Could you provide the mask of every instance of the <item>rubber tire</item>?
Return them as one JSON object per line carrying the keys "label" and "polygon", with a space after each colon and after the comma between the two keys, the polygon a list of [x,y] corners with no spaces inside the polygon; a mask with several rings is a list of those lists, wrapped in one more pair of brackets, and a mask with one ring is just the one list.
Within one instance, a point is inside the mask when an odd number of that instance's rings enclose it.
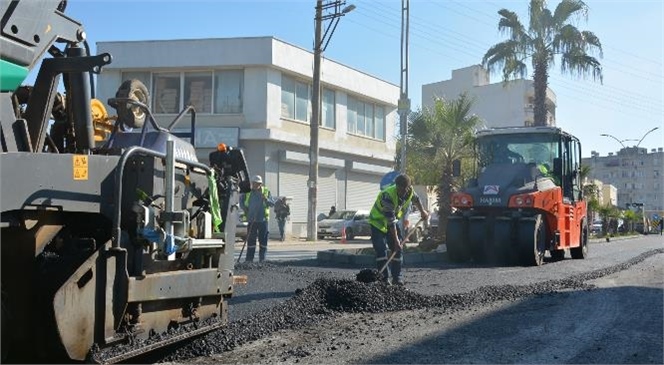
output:
{"label": "rubber tire", "polygon": [[565,254],[565,250],[563,249],[559,250],[551,250],[550,253],[553,261],[560,261],[564,260]]}
{"label": "rubber tire", "polygon": [[461,218],[455,217],[449,217],[446,229],[446,241],[447,255],[450,261],[456,263],[466,263],[470,258],[470,251],[468,245],[463,243],[463,226],[464,224]]}
{"label": "rubber tire", "polygon": [[2,363],[6,363],[9,353],[11,347],[10,340],[11,336],[9,335],[10,331],[10,324],[8,323],[10,315],[8,310],[8,306],[5,293],[2,291],[1,304],[1,334],[2,342],[0,359]]}
{"label": "rubber tire", "polygon": [[[116,98],[130,98],[149,106],[149,95],[147,87],[139,80],[135,79],[125,80],[116,92]],[[122,124],[132,128],[140,128],[144,125],[147,115],[145,111],[138,107],[133,107],[124,103],[119,103],[114,106],[118,115],[118,119]]]}
{"label": "rubber tire", "polygon": [[588,257],[589,250],[588,243],[588,227],[585,218],[582,223],[582,227],[580,241],[580,247],[570,249],[570,254],[573,259],[584,259]]}
{"label": "rubber tire", "polygon": [[346,231],[346,239],[349,240],[353,240],[355,237],[354,233],[352,229],[353,228],[347,228]]}
{"label": "rubber tire", "polygon": [[520,244],[521,260],[522,265],[529,266],[540,266],[544,263],[543,259],[545,251],[545,243],[546,235],[543,217],[541,214],[535,216],[532,228],[532,233],[530,230],[530,224],[526,225],[525,222],[529,223],[533,221],[524,221],[520,222],[519,230],[526,229],[527,231],[520,233],[521,240]]}

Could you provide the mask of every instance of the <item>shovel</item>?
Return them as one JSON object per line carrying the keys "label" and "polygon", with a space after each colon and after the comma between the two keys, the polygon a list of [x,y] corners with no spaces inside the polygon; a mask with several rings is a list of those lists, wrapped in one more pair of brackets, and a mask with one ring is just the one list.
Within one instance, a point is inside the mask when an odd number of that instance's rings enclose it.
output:
{"label": "shovel", "polygon": [[[357,281],[368,283],[380,280],[382,274],[389,264],[394,258],[398,250],[394,250],[390,256],[387,261],[383,266],[379,272],[375,269],[364,269],[359,272],[356,276]],[[403,239],[404,245],[412,233],[416,231],[418,226],[425,220],[421,219],[411,228]]]}
{"label": "shovel", "polygon": [[[407,233],[405,237],[401,240],[403,244],[404,248],[406,243],[410,237],[410,235],[416,231],[419,224],[423,222],[425,220],[421,219],[407,232]],[[382,275],[382,274],[389,264],[393,259],[398,251],[398,250],[395,249],[390,256],[386,262],[378,273],[378,276]]]}

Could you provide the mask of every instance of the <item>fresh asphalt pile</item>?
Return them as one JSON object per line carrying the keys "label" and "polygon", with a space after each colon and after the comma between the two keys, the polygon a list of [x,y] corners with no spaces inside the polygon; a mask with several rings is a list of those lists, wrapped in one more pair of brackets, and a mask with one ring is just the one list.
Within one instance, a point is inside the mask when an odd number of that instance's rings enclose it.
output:
{"label": "fresh asphalt pile", "polygon": [[[439,308],[446,312],[451,312],[497,301],[512,300],[533,296],[554,294],[562,290],[576,289],[589,290],[593,288],[585,282],[624,270],[654,255],[664,253],[664,249],[657,249],[646,252],[623,263],[562,279],[527,285],[506,285],[482,287],[467,293],[429,296],[414,293],[397,286],[388,286],[380,282],[364,283],[356,280],[319,278],[303,289],[298,289],[293,297],[270,309],[230,323],[225,327],[182,345],[158,361],[181,361],[201,356],[209,356],[231,350],[241,345],[265,337],[278,330],[303,328],[309,325],[345,312],[366,312],[370,313],[427,308]],[[264,264],[245,264],[256,268]]]}

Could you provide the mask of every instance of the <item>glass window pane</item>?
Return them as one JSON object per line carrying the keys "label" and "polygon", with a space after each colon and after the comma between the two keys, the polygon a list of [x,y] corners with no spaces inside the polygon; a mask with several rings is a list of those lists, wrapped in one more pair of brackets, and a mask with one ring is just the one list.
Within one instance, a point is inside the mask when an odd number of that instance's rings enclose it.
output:
{"label": "glass window pane", "polygon": [[222,71],[215,71],[215,113],[222,114],[238,114],[242,113],[243,107],[243,86],[244,70],[224,70]]}
{"label": "glass window pane", "polygon": [[151,90],[150,79],[151,75],[150,72],[122,72],[122,81],[136,79],[140,81],[145,85],[148,90]]}
{"label": "glass window pane", "polygon": [[372,104],[367,104],[366,106],[365,113],[366,135],[370,137],[375,138],[374,117],[374,105]]}
{"label": "glass window pane", "polygon": [[349,96],[347,100],[347,133],[356,133],[357,118],[356,105],[357,103],[355,99]]}
{"label": "glass window pane", "polygon": [[154,73],[153,103],[153,113],[158,114],[167,114],[165,113],[175,114],[179,112],[180,108],[180,73]]}
{"label": "glass window pane", "polygon": [[293,119],[295,115],[295,84],[294,80],[286,76],[282,76],[281,89],[281,116],[287,118]]}
{"label": "glass window pane", "polygon": [[298,81],[296,84],[296,99],[295,120],[308,121],[309,107],[309,85]]}
{"label": "glass window pane", "polygon": [[384,129],[385,131],[385,123],[384,108],[382,107],[378,107],[378,105],[375,109],[375,129],[376,131],[375,138],[385,141]]}
{"label": "glass window pane", "polygon": [[184,101],[185,105],[193,105],[197,113],[212,113],[212,72],[200,72],[198,73],[185,73],[184,80],[184,84],[185,88],[184,93]]}
{"label": "glass window pane", "polygon": [[366,104],[362,102],[358,102],[357,105],[357,134],[364,135],[366,135],[365,124],[365,112]]}
{"label": "glass window pane", "polygon": [[322,112],[322,125],[328,128],[334,129],[336,124],[335,123],[335,92],[331,90],[324,89],[323,93]]}

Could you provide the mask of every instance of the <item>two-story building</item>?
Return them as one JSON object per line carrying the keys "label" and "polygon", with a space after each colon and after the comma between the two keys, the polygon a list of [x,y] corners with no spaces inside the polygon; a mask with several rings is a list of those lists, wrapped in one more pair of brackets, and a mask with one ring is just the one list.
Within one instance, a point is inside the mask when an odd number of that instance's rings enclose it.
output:
{"label": "two-story building", "polygon": [[[246,38],[97,42],[97,53],[109,52],[114,59],[97,78],[97,98],[105,102],[114,96],[118,87],[125,79],[139,79],[146,85],[151,95],[151,111],[165,128],[186,105],[193,104],[197,113],[195,145],[199,160],[208,162],[208,155],[221,142],[244,150],[251,175],[262,174],[265,184],[275,196],[285,196],[291,199],[292,235],[305,237],[308,206],[308,186],[313,54],[306,50],[271,37]],[[395,153],[396,104],[399,97],[399,87],[360,71],[325,58],[322,63],[321,83],[322,115],[319,133],[319,165],[317,213],[326,212],[334,205],[339,209],[370,209],[378,192],[381,177],[392,169]],[[189,118],[184,118],[175,128],[179,131],[190,130]]]}

